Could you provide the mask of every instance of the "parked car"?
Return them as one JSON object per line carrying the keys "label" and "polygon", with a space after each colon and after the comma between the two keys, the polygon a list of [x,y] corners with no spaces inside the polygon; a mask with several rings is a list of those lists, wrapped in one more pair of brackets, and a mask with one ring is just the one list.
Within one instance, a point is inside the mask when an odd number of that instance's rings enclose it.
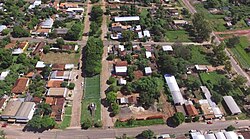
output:
{"label": "parked car", "polygon": [[207,124],[213,124],[212,121],[208,121]]}

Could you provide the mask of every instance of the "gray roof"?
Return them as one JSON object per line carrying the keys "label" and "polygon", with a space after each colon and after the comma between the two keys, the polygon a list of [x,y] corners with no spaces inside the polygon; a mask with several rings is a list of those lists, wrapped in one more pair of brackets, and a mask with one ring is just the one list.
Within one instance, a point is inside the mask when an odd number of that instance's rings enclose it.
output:
{"label": "gray roof", "polygon": [[55,30],[56,34],[62,34],[63,35],[67,33],[68,31],[68,29],[66,28],[56,28]]}
{"label": "gray roof", "polygon": [[42,26],[52,27],[52,26],[54,22],[52,18],[49,18],[47,19],[41,23],[41,27]]}
{"label": "gray roof", "polygon": [[114,18],[115,22],[121,22],[124,21],[122,22],[129,21],[139,21],[140,19],[140,17],[138,16],[128,16],[124,17],[116,17]]}
{"label": "gray roof", "polygon": [[19,118],[17,117],[23,117],[28,119],[28,118],[30,114],[30,113],[35,106],[35,103],[33,102],[23,102],[15,116],[15,117]]}
{"label": "gray roof", "polygon": [[21,101],[17,101],[11,100],[13,101],[9,101],[9,102],[1,115],[2,116],[11,116],[9,117],[15,116],[19,109],[22,103]]}
{"label": "gray roof", "polygon": [[241,111],[237,104],[236,103],[232,96],[224,96],[223,98],[230,111],[232,114],[236,114],[241,113]]}

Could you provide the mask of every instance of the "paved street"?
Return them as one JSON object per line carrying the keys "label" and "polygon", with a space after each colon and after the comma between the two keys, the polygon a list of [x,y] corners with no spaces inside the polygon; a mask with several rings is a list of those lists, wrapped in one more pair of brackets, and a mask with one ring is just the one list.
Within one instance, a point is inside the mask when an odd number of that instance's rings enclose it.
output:
{"label": "paved street", "polygon": [[113,138],[116,136],[120,136],[124,133],[125,133],[129,136],[135,136],[140,133],[144,130],[149,129],[153,130],[156,134],[162,133],[181,134],[183,135],[192,129],[206,130],[212,130],[225,129],[227,126],[232,125],[236,127],[250,126],[250,121],[248,120],[244,120],[242,121],[238,121],[238,124],[234,121],[228,121],[224,122],[219,121],[212,124],[198,123],[193,123],[183,124],[176,128],[172,128],[165,125],[149,126],[147,127],[129,128],[105,129],[100,129],[80,130],[79,128],[67,129],[63,131],[55,130],[50,131],[46,131],[43,133],[36,133],[36,134],[29,132],[22,132],[21,129],[17,128],[10,128],[8,127],[4,129],[7,134],[7,138],[10,139],[28,139],[26,138],[32,139],[36,139],[40,136],[40,139],[90,139],[109,138]]}

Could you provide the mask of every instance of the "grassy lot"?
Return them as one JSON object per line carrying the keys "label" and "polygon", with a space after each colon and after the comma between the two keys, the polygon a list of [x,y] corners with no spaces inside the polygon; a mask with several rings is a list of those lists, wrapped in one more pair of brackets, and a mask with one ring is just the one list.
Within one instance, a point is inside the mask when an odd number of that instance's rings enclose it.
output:
{"label": "grassy lot", "polygon": [[57,126],[59,129],[64,129],[70,126],[71,118],[72,110],[72,106],[67,106],[69,107],[65,107],[65,113],[63,117],[63,121]]}
{"label": "grassy lot", "polygon": [[248,37],[240,37],[240,43],[234,48],[230,49],[232,53],[233,53],[237,60],[243,68],[250,68],[250,55],[249,53],[245,53],[247,52],[243,49],[249,46],[249,42],[247,38]]}
{"label": "grassy lot", "polygon": [[115,127],[122,128],[138,127],[139,126],[147,126],[161,124],[165,124],[164,120],[162,119],[152,119],[148,120],[135,120],[131,126],[128,122],[124,122],[116,121],[115,126]]}
{"label": "grassy lot", "polygon": [[192,55],[192,58],[188,61],[192,64],[210,64],[208,60],[207,61],[207,57],[206,54],[205,49],[204,47],[196,46],[192,46],[190,47],[189,47],[191,51]]}
{"label": "grassy lot", "polygon": [[222,78],[226,78],[223,74],[219,74],[215,72],[212,72],[208,73],[200,73],[200,76],[202,81],[204,85],[207,85],[212,87],[213,85],[217,85]]}
{"label": "grassy lot", "polygon": [[77,65],[78,62],[80,57],[80,53],[70,53],[60,52],[54,53],[56,52],[50,52],[48,53],[44,55],[43,55],[41,59],[46,63],[50,63],[52,64],[56,63],[65,64],[73,64]]}
{"label": "grassy lot", "polygon": [[168,41],[174,42],[178,41],[183,42],[191,42],[191,40],[188,32],[184,30],[178,30],[174,31],[166,31],[165,36],[165,40]]}
{"label": "grassy lot", "polygon": [[75,22],[73,19],[72,21],[64,23],[66,24],[66,28],[70,29],[73,25]]}
{"label": "grassy lot", "polygon": [[100,121],[101,119],[101,108],[100,91],[100,76],[98,75],[90,78],[89,77],[85,79],[85,87],[84,98],[82,102],[81,118],[81,122],[88,118],[88,119],[92,119],[90,111],[88,109],[89,104],[93,103],[96,104],[96,109],[94,119],[96,121]]}
{"label": "grassy lot", "polygon": [[140,16],[145,17],[146,17],[148,13],[147,9],[142,9],[141,14],[140,12]]}

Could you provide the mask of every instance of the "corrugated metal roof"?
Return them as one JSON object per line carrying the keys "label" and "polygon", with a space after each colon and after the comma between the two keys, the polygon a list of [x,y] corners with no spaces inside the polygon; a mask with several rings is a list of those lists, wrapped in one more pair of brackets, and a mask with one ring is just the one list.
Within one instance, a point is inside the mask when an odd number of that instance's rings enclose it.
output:
{"label": "corrugated metal roof", "polygon": [[217,139],[226,139],[225,135],[221,132],[217,132],[216,134],[215,132],[215,135]]}
{"label": "corrugated metal roof", "polygon": [[115,22],[120,22],[125,21],[123,22],[128,21],[136,21],[140,20],[140,17],[138,16],[128,16],[124,17],[116,17],[114,18]]}
{"label": "corrugated metal roof", "polygon": [[224,96],[223,98],[225,102],[232,114],[236,114],[241,113],[241,111],[237,104],[236,103],[232,96]]}
{"label": "corrugated metal roof", "polygon": [[24,117],[28,119],[29,115],[30,115],[30,113],[35,106],[35,103],[33,102],[23,102],[15,116],[16,117]]}

